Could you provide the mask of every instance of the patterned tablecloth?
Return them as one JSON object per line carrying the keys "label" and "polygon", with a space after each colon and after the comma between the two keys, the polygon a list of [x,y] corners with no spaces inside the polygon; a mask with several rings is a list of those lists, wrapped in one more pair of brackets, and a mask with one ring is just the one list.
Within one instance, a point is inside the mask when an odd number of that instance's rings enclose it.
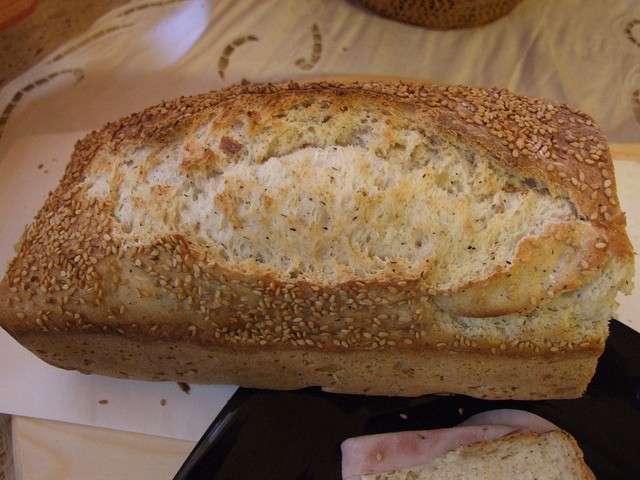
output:
{"label": "patterned tablecloth", "polygon": [[[0,276],[4,271],[18,237],[61,176],[74,142],[89,130],[121,116],[167,98],[220,88],[241,81],[271,81],[327,75],[386,75],[427,79],[437,82],[505,87],[520,93],[550,98],[571,104],[593,115],[613,142],[640,142],[640,11],[636,0],[524,0],[510,15],[482,28],[453,31],[431,31],[381,18],[349,0],[136,0],[110,11],[82,35],[70,40],[0,91]],[[173,385],[147,384],[64,372],[39,362],[0,330],[0,363],[13,367],[0,370],[0,411],[196,440],[228,398],[234,388],[196,386],[188,398]],[[635,165],[624,167],[637,173]]]}

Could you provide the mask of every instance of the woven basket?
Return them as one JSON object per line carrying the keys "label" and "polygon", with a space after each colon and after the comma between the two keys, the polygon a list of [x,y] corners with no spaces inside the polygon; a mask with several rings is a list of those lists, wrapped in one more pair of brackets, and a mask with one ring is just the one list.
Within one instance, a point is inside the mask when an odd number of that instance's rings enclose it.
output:
{"label": "woven basket", "polygon": [[495,20],[509,13],[521,0],[360,0],[363,4],[381,15],[404,22],[435,29],[451,29],[473,27],[485,24]]}

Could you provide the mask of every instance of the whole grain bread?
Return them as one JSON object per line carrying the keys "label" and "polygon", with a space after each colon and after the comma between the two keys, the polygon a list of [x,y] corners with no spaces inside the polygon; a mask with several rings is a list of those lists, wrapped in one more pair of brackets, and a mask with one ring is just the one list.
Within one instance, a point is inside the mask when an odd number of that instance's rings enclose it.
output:
{"label": "whole grain bread", "polygon": [[480,26],[493,21],[509,13],[521,0],[359,0],[365,5],[379,14],[396,20],[435,29],[454,29]]}
{"label": "whole grain bread", "polygon": [[25,232],[18,252],[0,286],[0,325],[41,358],[61,367],[125,377],[209,383],[224,382],[271,388],[294,388],[315,385],[338,392],[414,395],[449,392],[494,398],[572,398],[583,393],[604,347],[618,291],[629,291],[633,274],[633,254],[617,199],[613,167],[605,138],[587,115],[548,101],[517,96],[505,90],[379,82],[321,83],[241,86],[166,102],[106,126],[79,141],[61,182]]}
{"label": "whole grain bread", "polygon": [[385,473],[362,475],[362,480],[444,480],[463,479],[486,480],[596,480],[584,461],[583,453],[571,435],[561,430],[555,430],[541,434],[528,432],[511,434],[496,440],[477,443],[454,450],[426,465]]}

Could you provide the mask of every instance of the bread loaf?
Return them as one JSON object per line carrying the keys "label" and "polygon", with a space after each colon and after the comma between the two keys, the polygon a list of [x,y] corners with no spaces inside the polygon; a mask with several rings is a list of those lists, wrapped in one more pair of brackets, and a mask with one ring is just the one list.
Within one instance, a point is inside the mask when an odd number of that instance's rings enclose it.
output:
{"label": "bread loaf", "polygon": [[459,393],[488,398],[540,399],[577,397],[584,391],[603,349],[618,290],[628,292],[633,274],[632,250],[618,203],[612,163],[605,138],[587,115],[548,101],[523,97],[496,89],[357,82],[241,86],[166,102],[108,125],[78,142],[62,180],[23,235],[19,250],[0,285],[0,325],[43,360],[63,368],[123,377],[289,389],[316,385],[335,392],[405,395]]}
{"label": "bread loaf", "polygon": [[396,20],[435,29],[454,29],[480,26],[493,21],[509,13],[521,0],[389,0],[361,0],[362,3],[379,14]]}

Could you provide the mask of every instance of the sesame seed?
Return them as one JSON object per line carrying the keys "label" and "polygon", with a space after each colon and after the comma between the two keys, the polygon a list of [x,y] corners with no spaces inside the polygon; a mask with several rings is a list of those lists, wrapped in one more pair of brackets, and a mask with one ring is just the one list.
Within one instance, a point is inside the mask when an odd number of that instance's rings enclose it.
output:
{"label": "sesame seed", "polygon": [[[417,319],[412,309],[407,316],[395,317],[388,328],[382,326],[383,317],[379,316],[370,332],[358,330],[364,321],[362,317],[346,320],[343,316],[354,310],[345,307],[354,304],[351,287],[342,289],[338,299],[316,306],[306,290],[323,291],[317,286],[303,286],[304,291],[292,291],[284,306],[283,294],[274,292],[276,286],[241,285],[244,297],[241,303],[236,295],[216,286],[215,293],[194,285],[187,275],[197,279],[203,276],[210,282],[232,283],[218,274],[200,272],[198,264],[207,265],[192,254],[189,240],[171,237],[160,241],[154,246],[123,247],[111,236],[112,224],[104,212],[104,206],[97,198],[85,203],[80,190],[84,166],[90,161],[96,145],[80,144],[77,154],[82,161],[82,169],[77,165],[63,178],[62,191],[52,204],[57,208],[47,207],[36,219],[36,228],[51,236],[41,254],[27,248],[37,258],[25,266],[23,272],[16,271],[9,274],[9,280],[28,277],[30,271],[47,270],[40,285],[43,293],[70,291],[69,296],[54,300],[58,306],[84,304],[88,293],[88,304],[107,304],[102,310],[113,315],[124,315],[124,306],[113,306],[110,298],[112,294],[101,281],[120,284],[124,274],[112,272],[104,276],[94,266],[110,255],[129,258],[137,267],[142,267],[148,255],[161,258],[140,272],[153,278],[151,287],[162,288],[169,302],[180,299],[192,304],[193,312],[199,312],[203,319],[224,318],[230,326],[224,341],[243,343],[267,344],[297,339],[308,345],[325,333],[321,341],[328,345],[340,331],[349,338],[347,346],[373,338],[372,333],[384,328],[394,335],[402,328],[399,324]],[[605,144],[597,130],[586,128],[593,123],[587,117],[572,113],[565,107],[513,95],[503,90],[481,90],[459,87],[449,89],[430,87],[403,90],[372,83],[367,86],[374,94],[385,89],[388,94],[423,98],[424,104],[440,110],[448,109],[461,123],[480,125],[514,157],[538,157],[542,162],[539,167],[551,172],[567,165],[571,183],[582,191],[587,190],[586,175],[594,182],[598,173],[576,169],[576,159],[592,166],[596,161],[605,180],[600,186],[608,198],[609,210],[600,210],[607,222],[619,213],[610,206],[618,204],[611,190],[613,173]],[[192,115],[211,110],[222,97],[212,94],[199,100],[186,99],[153,108],[143,115],[120,121],[114,129],[114,144],[125,143],[133,131],[147,142],[167,134],[169,126],[139,119],[161,115],[175,128]],[[368,293],[361,294],[355,305],[392,305],[398,301]],[[409,328],[397,342],[407,344],[427,336],[418,323]],[[24,298],[11,297],[8,301],[20,304],[35,294],[38,287],[11,283]],[[265,94],[306,87],[251,86],[238,91]],[[418,291],[390,290],[393,294],[400,293],[405,301],[418,298]],[[297,332],[277,324],[293,323],[294,318],[302,318]],[[275,325],[264,322],[268,312],[273,312]],[[181,277],[171,293],[174,272]],[[463,338],[457,341],[467,346],[475,343]],[[229,313],[230,307],[237,305],[240,312]],[[320,321],[314,324],[306,321],[312,316]],[[354,329],[339,328],[352,322]],[[434,288],[426,287],[429,294],[437,294]],[[589,216],[594,221],[598,219],[597,211]],[[61,310],[59,315],[72,316],[70,312]],[[167,338],[171,334],[168,328],[162,332]],[[559,178],[567,178],[566,172],[559,172]],[[598,200],[595,188],[590,198]],[[72,289],[80,289],[78,295],[72,295]],[[267,301],[266,292],[276,300]],[[141,291],[149,298],[154,293]],[[159,272],[168,273],[163,279]],[[461,107],[461,97],[466,106]],[[364,283],[357,287],[364,290]],[[76,217],[82,217],[76,225]],[[558,162],[554,165],[548,158]]]}
{"label": "sesame seed", "polygon": [[595,244],[595,248],[598,249],[605,249],[607,246],[607,244],[603,242],[599,242]]}

